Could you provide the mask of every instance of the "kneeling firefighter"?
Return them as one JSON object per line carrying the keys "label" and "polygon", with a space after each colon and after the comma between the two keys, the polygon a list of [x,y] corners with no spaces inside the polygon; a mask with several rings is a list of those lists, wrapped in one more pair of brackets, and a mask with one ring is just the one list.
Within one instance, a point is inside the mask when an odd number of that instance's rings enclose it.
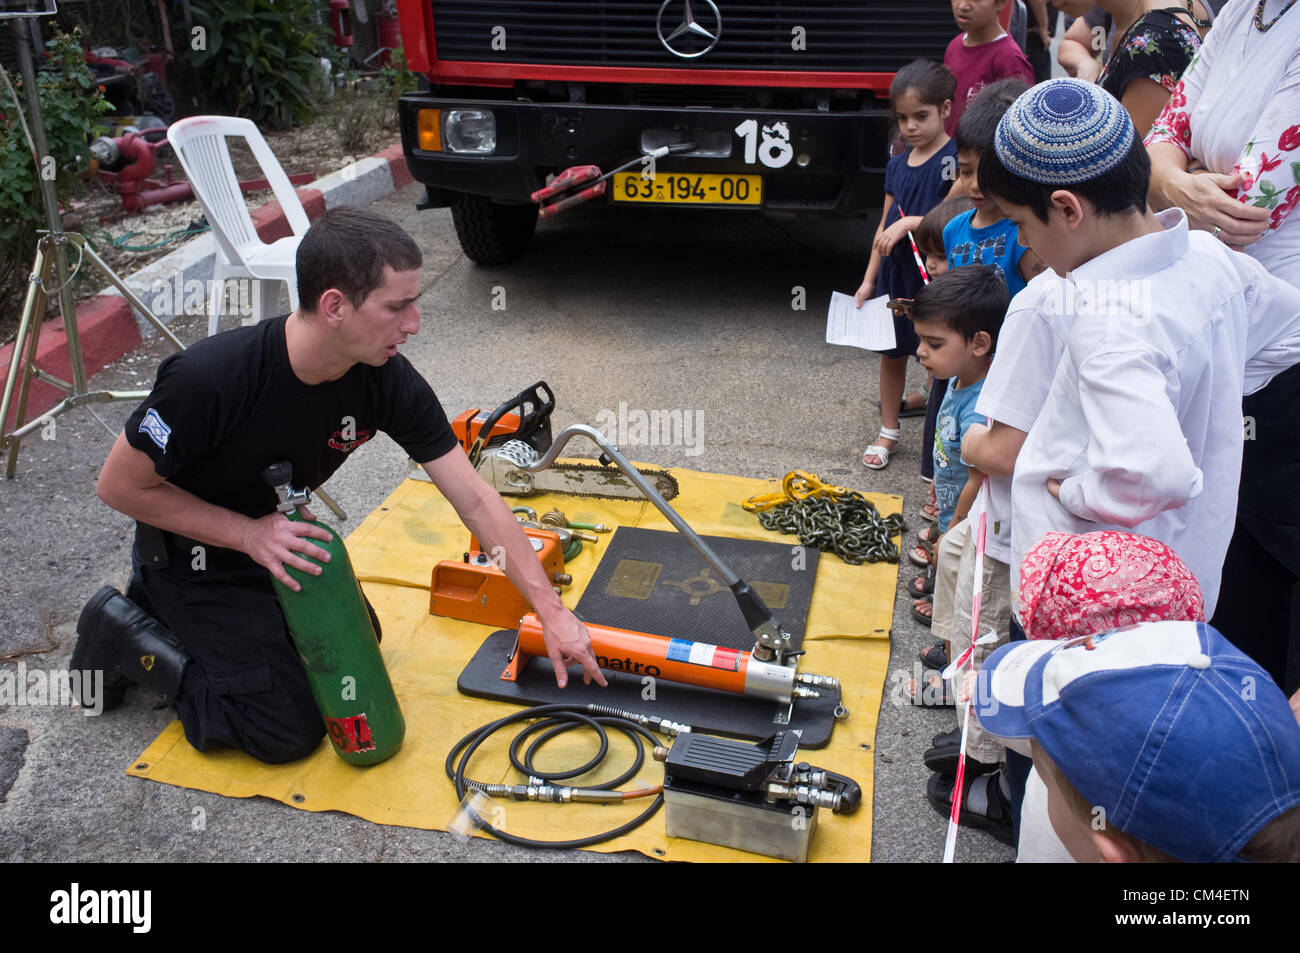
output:
{"label": "kneeling firefighter", "polygon": [[[604,685],[585,628],[561,603],[508,506],[476,473],[460,448],[433,390],[397,349],[419,327],[420,249],[398,225],[368,210],[348,207],[328,211],[304,236],[296,256],[300,306],[290,314],[207,338],[162,362],[152,392],[130,417],[102,467],[97,490],[102,501],[137,520],[132,577],[125,596],[106,586],[91,599],[80,616],[73,669],[105,672],[104,708],[116,707],[131,682],[153,689],[175,708],[190,743],[200,750],[233,746],[272,764],[302,758],[317,748],[326,727],[275,591],[300,595],[299,577],[320,576],[336,536],[308,513],[291,520],[261,473],[270,464],[286,461],[298,485],[317,488],[361,445],[383,430],[422,466],[471,531],[489,547],[502,546],[508,575],[541,618],[558,685],[565,686],[567,664],[582,664],[585,677]],[[366,728],[354,722],[342,736],[364,738]],[[379,621],[368,611],[377,638]]]}

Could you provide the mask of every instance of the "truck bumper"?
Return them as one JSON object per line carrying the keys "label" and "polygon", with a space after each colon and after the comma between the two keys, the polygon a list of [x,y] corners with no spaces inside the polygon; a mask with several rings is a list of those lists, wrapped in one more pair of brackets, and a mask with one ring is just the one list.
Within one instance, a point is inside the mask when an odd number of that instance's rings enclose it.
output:
{"label": "truck bumper", "polygon": [[[445,205],[450,193],[480,194],[505,203],[522,203],[546,184],[548,176],[574,165],[597,164],[606,172],[663,144],[695,142],[694,150],[657,159],[656,172],[763,175],[763,209],[784,211],[853,212],[880,207],[885,165],[889,157],[888,108],[856,112],[783,112],[736,109],[695,109],[516,102],[501,100],[454,100],[418,93],[404,95],[398,104],[403,148],[412,176],[430,188],[431,205]],[[474,155],[420,149],[416,114],[422,109],[467,109],[492,111],[496,125],[496,147],[492,154]],[[744,132],[736,131],[752,119],[755,125]]]}

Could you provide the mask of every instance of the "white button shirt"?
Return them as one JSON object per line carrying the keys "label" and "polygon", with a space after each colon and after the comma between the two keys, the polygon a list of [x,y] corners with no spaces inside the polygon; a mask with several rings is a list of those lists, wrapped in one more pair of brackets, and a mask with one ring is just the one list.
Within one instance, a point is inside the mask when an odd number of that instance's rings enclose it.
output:
{"label": "white button shirt", "polygon": [[[1072,294],[1053,304],[1074,312],[1068,342],[1046,400],[1019,454],[1012,484],[1012,587],[1018,598],[1020,564],[1027,551],[1047,532],[1085,533],[1105,529],[1127,530],[1164,541],[1186,562],[1202,587],[1207,618],[1215,611],[1223,562],[1234,525],[1243,440],[1241,397],[1260,389],[1276,374],[1300,361],[1300,290],[1269,275],[1255,259],[1231,251],[1204,232],[1189,232],[1183,211],[1175,208],[1156,216],[1164,231],[1138,237],[1087,262],[1070,276]],[[1296,427],[1296,420],[1256,421],[1256,427]],[[1048,477],[1061,480],[1059,503],[1047,490]]]}
{"label": "white button shirt", "polygon": [[[1063,279],[1049,269],[1036,276],[1012,300],[999,333],[995,355],[986,377],[976,405],[976,412],[1026,433],[1030,431],[1047,397],[1056,369],[1065,350],[1073,317],[1051,303],[1064,300]],[[1006,564],[1013,563],[1012,541],[1011,477],[989,476],[985,555]]]}

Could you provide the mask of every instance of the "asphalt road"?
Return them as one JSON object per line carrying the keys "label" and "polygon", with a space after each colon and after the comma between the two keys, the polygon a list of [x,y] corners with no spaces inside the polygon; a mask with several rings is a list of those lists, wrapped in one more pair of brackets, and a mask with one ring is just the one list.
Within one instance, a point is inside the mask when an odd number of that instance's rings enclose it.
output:
{"label": "asphalt road", "polygon": [[[775,220],[725,212],[577,210],[542,226],[527,258],[507,268],[477,268],[461,255],[447,211],[414,211],[420,187],[411,185],[375,205],[409,229],[425,252],[421,332],[403,348],[451,411],[493,403],[544,377],[557,393],[556,427],[589,422],[620,407],[697,412],[703,425],[697,447],[636,447],[634,457],[652,463],[767,479],[799,467],[853,488],[902,494],[912,529],[925,486],[920,479],[921,419],[906,420],[902,446],[885,472],[865,471],[858,457],[878,425],[876,356],[824,343],[826,304],[831,290],[853,291],[865,264],[868,234],[863,223]],[[375,825],[343,814],[302,812],[265,799],[232,799],[126,777],[122,769],[172,718],[133,694],[125,708],[99,719],[52,706],[0,708],[0,859],[36,861],[401,860],[642,861],[641,854],[539,853],[478,839],[464,845],[446,834]],[[74,623],[85,600],[105,582],[125,586],[129,567],[130,520],[101,504],[93,494],[97,471],[132,405],[123,403],[79,409],[58,419],[52,440],[32,439],[23,448],[17,480],[0,483],[1,555],[7,597],[0,601],[0,655],[30,651],[0,666],[51,669],[65,664],[75,642]],[[930,632],[912,621],[902,586],[913,574],[905,564],[895,605],[890,674],[876,741],[873,860],[934,862],[941,857],[945,822],[926,802],[922,754],[933,734],[956,724],[951,712],[915,709],[899,700],[897,685],[912,670]],[[404,454],[387,440],[365,444],[328,487],[355,521],[378,504],[405,475]],[[94,378],[96,387],[147,390],[165,347],[152,341]],[[967,830],[958,841],[958,861],[1004,861],[1013,853],[981,832]],[[187,341],[205,333],[204,318],[176,325]],[[196,807],[205,811],[205,831],[191,829]],[[908,384],[920,385],[924,372],[913,364]]]}

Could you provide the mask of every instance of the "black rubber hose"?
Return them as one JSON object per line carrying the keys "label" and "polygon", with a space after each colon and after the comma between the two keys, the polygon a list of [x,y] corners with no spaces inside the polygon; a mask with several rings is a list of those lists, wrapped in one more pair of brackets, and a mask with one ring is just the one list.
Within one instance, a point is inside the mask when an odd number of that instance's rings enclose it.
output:
{"label": "black rubber hose", "polygon": [[[585,715],[573,713],[570,719],[555,717],[544,719],[528,726],[518,733],[510,745],[509,759],[513,767],[526,776],[534,776],[547,781],[560,781],[579,776],[598,767],[608,752],[608,740],[606,734],[595,720]],[[589,761],[569,771],[544,773],[535,771],[532,766],[532,757],[537,747],[558,733],[581,727],[589,727],[596,732],[600,742],[599,750]],[[519,760],[518,749],[532,734],[548,728],[529,748],[523,761]]]}
{"label": "black rubber hose", "polygon": [[[579,768],[562,772],[543,772],[534,767],[533,760],[536,753],[546,741],[557,735],[583,726],[581,722],[573,721],[565,722],[559,719],[551,718],[534,724],[519,733],[511,744],[510,755],[512,766],[525,775],[534,776],[546,781],[560,781],[575,777],[595,768],[604,758],[607,748],[602,737],[602,747],[595,758]],[[636,776],[644,762],[644,746],[637,734],[626,730],[626,720],[616,716],[598,716],[592,720],[624,731],[625,735],[631,739],[636,749],[636,756],[632,765],[623,775],[597,785],[584,785],[586,789],[603,790],[613,790]],[[533,741],[525,753],[521,762],[518,758],[518,749],[524,740],[535,731],[544,727],[550,728]]]}
{"label": "black rubber hose", "polygon": [[[634,738],[639,734],[657,746],[661,741],[640,725],[629,720],[606,716],[594,719],[570,706],[559,704],[537,706],[509,715],[476,729],[458,741],[449,752],[444,765],[446,773],[455,786],[458,799],[463,800],[470,783],[465,776],[466,767],[478,747],[495,732],[511,724],[543,716],[551,716],[547,724],[557,725],[562,722],[591,727],[600,738],[602,751],[608,750],[607,736],[600,723],[609,724]],[[629,832],[647,821],[664,804],[661,792],[646,810],[630,821],[607,832],[567,841],[541,841],[504,833],[480,817],[483,828],[499,840],[516,845],[547,849],[570,849],[588,846],[610,840]],[[537,746],[536,742],[528,750],[524,763],[529,765]],[[554,725],[544,738],[558,733]],[[463,749],[459,762],[452,766]],[[530,726],[529,733],[537,726]]]}

